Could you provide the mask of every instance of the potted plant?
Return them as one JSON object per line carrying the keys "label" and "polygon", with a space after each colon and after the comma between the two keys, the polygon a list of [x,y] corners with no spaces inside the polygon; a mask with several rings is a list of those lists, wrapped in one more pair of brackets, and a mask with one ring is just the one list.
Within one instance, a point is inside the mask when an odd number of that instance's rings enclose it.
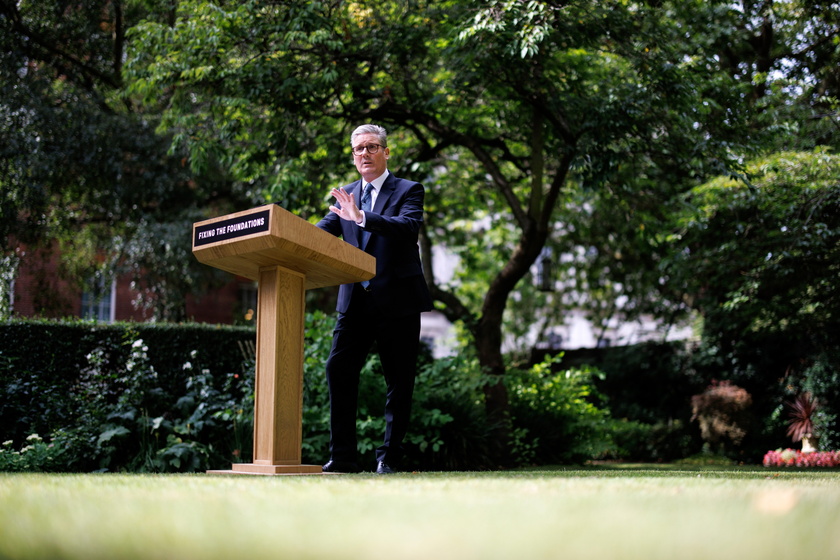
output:
{"label": "potted plant", "polygon": [[815,426],[815,414],[818,408],[818,401],[812,396],[810,392],[805,392],[798,395],[792,402],[788,403],[789,408],[791,409],[790,414],[789,426],[787,432],[794,442],[798,441],[802,441],[802,453],[809,453],[817,451],[819,438]]}

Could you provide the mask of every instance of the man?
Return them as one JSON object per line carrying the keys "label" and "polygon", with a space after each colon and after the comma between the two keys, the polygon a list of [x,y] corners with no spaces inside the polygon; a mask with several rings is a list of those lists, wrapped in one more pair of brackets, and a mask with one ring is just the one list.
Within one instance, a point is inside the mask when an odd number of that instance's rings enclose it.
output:
{"label": "man", "polygon": [[360,372],[375,342],[379,353],[387,389],[385,408],[386,426],[383,445],[376,449],[377,474],[394,473],[402,454],[402,442],[407,432],[416,372],[416,363],[419,347],[420,313],[432,309],[431,298],[424,279],[418,248],[418,234],[423,219],[424,189],[421,184],[392,176],[386,166],[390,155],[385,128],[368,124],[356,128],[350,136],[354,164],[361,175],[361,180],[330,191],[336,202],[317,226],[376,257],[376,275],[370,281],[340,286],[337,307],[339,313],[326,369],[330,400],[330,459],[323,467],[323,472],[358,472],[356,422]]}

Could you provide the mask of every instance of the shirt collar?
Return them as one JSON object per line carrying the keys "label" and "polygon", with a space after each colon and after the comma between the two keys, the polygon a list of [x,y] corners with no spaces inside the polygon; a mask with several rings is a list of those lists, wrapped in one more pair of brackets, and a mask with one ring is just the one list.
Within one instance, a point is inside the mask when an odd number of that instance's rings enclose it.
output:
{"label": "shirt collar", "polygon": [[[384,173],[372,181],[371,182],[375,191],[378,193],[387,178],[390,172],[386,169]],[[366,184],[364,179],[362,179],[363,188]]]}

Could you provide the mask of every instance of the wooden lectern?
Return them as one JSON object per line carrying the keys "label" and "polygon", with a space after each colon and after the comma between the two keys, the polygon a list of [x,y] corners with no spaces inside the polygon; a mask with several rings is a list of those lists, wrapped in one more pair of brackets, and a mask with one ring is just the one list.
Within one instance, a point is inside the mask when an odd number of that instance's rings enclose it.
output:
{"label": "wooden lectern", "polygon": [[371,279],[375,274],[375,258],[276,205],[261,207],[193,224],[193,253],[200,262],[258,282],[257,338],[253,463],[233,463],[231,471],[207,471],[212,473],[273,474],[302,474],[321,473],[321,465],[301,465],[303,365],[305,290]]}

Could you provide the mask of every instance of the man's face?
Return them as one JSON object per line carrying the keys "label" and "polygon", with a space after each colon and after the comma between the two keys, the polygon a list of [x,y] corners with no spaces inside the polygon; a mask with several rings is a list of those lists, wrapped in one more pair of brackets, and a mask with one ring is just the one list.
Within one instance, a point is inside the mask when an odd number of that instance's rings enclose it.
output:
{"label": "man's face", "polygon": [[[371,154],[367,149],[360,155],[353,155],[355,166],[366,182],[372,181],[384,173],[387,167],[387,161],[390,149],[379,147],[375,154]],[[373,144],[380,144],[378,137],[374,134],[363,134],[356,137],[353,142],[353,147],[366,146]]]}

